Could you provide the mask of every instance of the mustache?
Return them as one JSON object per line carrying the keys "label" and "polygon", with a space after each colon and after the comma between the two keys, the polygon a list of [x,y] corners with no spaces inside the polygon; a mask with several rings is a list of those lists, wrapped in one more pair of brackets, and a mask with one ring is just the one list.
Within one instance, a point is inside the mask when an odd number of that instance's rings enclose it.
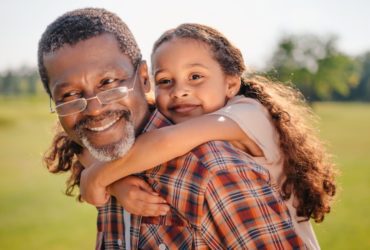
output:
{"label": "mustache", "polygon": [[82,119],[74,126],[74,130],[80,133],[83,129],[83,128],[87,126],[91,123],[98,122],[110,116],[117,117],[123,117],[126,121],[130,121],[131,116],[131,112],[127,110],[109,110],[98,116],[88,116]]}

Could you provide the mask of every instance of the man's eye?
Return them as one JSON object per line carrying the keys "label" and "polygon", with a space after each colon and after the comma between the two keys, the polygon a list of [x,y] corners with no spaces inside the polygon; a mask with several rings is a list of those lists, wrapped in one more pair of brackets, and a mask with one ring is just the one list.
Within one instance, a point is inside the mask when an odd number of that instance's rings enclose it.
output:
{"label": "man's eye", "polygon": [[76,91],[71,91],[73,92],[68,92],[63,94],[60,99],[57,100],[57,105],[59,102],[59,104],[71,101],[76,99],[81,98],[81,93]]}
{"label": "man's eye", "polygon": [[102,80],[100,86],[101,90],[115,88],[126,83],[126,80],[123,80],[115,78],[107,78]]}
{"label": "man's eye", "polygon": [[101,82],[101,85],[105,85],[115,83],[113,82],[117,81],[117,79],[111,78],[106,78],[105,80],[104,78]]}

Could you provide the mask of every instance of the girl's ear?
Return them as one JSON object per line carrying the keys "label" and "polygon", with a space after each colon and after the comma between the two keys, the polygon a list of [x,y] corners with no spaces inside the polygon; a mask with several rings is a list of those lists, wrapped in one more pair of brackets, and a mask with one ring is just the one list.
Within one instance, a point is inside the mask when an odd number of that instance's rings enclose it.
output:
{"label": "girl's ear", "polygon": [[138,69],[139,73],[140,83],[142,88],[144,92],[144,93],[148,93],[150,90],[151,85],[150,82],[148,70],[148,68],[145,60],[143,60],[140,64]]}
{"label": "girl's ear", "polygon": [[239,76],[226,76],[226,82],[227,86],[226,95],[228,98],[229,99],[235,96],[238,92],[240,88],[241,84],[241,77]]}

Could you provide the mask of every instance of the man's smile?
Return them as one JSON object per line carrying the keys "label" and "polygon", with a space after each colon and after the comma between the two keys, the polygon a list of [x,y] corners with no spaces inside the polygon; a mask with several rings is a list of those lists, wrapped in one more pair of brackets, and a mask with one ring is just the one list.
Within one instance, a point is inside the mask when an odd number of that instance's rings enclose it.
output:
{"label": "man's smile", "polygon": [[108,139],[108,141],[114,140],[115,137],[120,134],[117,130],[121,126],[125,126],[125,123],[130,120],[130,112],[126,110],[116,110],[114,111],[108,111],[96,117],[88,116],[81,120],[75,127],[75,131],[79,134],[81,139],[84,135],[85,136],[99,144],[103,142],[99,141],[104,137],[105,140]]}
{"label": "man's smile", "polygon": [[118,122],[122,117],[117,117],[111,121],[107,122],[103,122],[103,124],[99,126],[86,126],[86,129],[94,132],[101,132],[108,129]]}

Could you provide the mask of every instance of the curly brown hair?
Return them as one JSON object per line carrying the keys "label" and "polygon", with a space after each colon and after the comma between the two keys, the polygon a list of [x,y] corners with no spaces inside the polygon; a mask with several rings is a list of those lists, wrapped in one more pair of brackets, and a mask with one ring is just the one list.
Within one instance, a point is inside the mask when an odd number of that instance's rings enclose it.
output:
{"label": "curly brown hair", "polygon": [[[43,156],[43,162],[49,171],[54,174],[64,172],[70,172],[71,174],[66,182],[67,188],[66,186],[65,194],[69,196],[73,196],[74,190],[76,186],[79,186],[80,182],[80,178],[83,168],[82,164],[78,161],[77,156],[78,154],[82,153],[82,147],[70,139],[68,135],[64,132],[59,122],[58,122],[55,129],[56,131],[54,137],[50,146]],[[80,202],[82,197],[78,194],[77,198]]]}
{"label": "curly brown hair", "polygon": [[269,112],[280,137],[280,146],[284,159],[284,171],[286,178],[282,185],[281,190],[283,199],[287,200],[294,194],[297,215],[308,219],[312,218],[317,222],[322,222],[326,213],[330,212],[331,203],[336,191],[336,185],[335,181],[336,173],[335,166],[323,143],[319,138],[314,124],[315,116],[312,110],[307,104],[302,94],[296,89],[258,74],[245,74],[246,68],[241,52],[222,34],[209,26],[197,24],[182,24],[176,28],[167,31],[155,42],[152,52],[152,56],[158,47],[162,44],[175,38],[192,39],[203,42],[209,46],[215,59],[220,65],[225,75],[237,76],[241,77],[242,84],[238,94],[258,100]]}

